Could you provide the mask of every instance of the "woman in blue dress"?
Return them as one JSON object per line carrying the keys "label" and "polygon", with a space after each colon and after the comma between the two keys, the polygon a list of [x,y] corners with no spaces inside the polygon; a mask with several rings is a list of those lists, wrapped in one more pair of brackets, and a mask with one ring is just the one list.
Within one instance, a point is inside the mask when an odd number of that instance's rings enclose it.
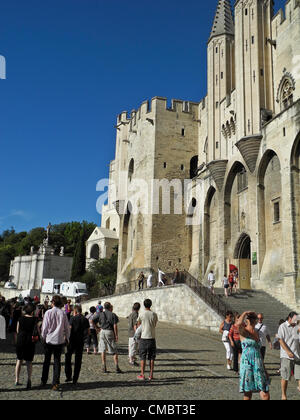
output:
{"label": "woman in blue dress", "polygon": [[242,345],[242,355],[240,367],[240,392],[244,394],[244,400],[251,400],[253,393],[260,393],[261,400],[270,400],[268,375],[265,369],[260,350],[260,340],[258,332],[254,329],[257,322],[257,315],[253,312],[244,312],[239,319],[238,324],[239,327]]}

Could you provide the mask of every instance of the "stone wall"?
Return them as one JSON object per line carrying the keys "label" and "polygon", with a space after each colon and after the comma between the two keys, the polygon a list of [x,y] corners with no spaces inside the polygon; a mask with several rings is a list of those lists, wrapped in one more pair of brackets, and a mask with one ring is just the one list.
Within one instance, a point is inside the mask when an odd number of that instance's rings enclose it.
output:
{"label": "stone wall", "polygon": [[[143,302],[146,298],[151,299],[153,303],[152,310],[156,312],[160,321],[168,322],[180,325],[192,326],[196,328],[217,332],[223,319],[219,316],[207,305],[186,285],[177,285],[158,289],[150,289],[129,293],[122,295],[100,298],[101,302],[109,301],[114,306],[114,312],[120,317],[126,317],[130,315],[132,306],[135,302],[139,302],[143,311]],[[83,312],[88,311],[90,307],[98,304],[99,299],[83,303]]]}

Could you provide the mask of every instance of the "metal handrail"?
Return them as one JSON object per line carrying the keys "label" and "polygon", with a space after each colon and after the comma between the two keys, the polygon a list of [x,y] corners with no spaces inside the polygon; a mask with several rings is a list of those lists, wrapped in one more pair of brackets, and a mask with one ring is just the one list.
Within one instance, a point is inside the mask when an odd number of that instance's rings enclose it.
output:
{"label": "metal handrail", "polygon": [[188,286],[207,304],[221,316],[225,316],[227,311],[232,311],[232,308],[228,304],[224,302],[220,296],[213,294],[209,288],[205,286],[201,283],[189,273],[186,271],[184,271],[184,283]]}
{"label": "metal handrail", "polygon": [[[232,311],[232,309],[227,303],[223,301],[221,297],[212,293],[211,290],[200,282],[188,272],[184,270],[183,272],[180,272],[179,280],[174,284],[185,284],[192,290],[208,305],[216,312],[221,316],[225,316],[227,311]],[[120,295],[140,290],[139,289],[139,280],[137,279],[132,281],[120,284],[115,287],[114,295]],[[166,281],[165,286],[169,286],[174,285],[173,281],[173,274],[168,273],[166,276]],[[158,281],[158,277],[154,275],[152,279],[153,288],[159,288]],[[94,298],[107,297],[107,292],[106,295],[104,289]],[[143,290],[147,290],[146,280],[145,278]]]}

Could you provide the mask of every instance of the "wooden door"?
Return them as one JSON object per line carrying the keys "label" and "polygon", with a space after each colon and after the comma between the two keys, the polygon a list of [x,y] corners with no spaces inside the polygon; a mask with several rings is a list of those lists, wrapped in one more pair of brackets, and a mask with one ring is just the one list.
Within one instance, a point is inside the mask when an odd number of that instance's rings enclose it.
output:
{"label": "wooden door", "polygon": [[239,283],[240,289],[248,290],[251,290],[251,260],[249,259],[242,259],[240,260],[239,261],[239,279],[240,285]]}

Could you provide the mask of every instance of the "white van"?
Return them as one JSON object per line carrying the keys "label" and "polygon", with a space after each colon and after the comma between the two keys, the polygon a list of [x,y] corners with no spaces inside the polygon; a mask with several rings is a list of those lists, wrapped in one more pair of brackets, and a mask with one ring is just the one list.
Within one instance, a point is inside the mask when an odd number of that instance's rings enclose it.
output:
{"label": "white van", "polygon": [[67,283],[62,283],[60,289],[60,294],[61,294],[66,297],[72,297],[74,298],[88,296],[86,284],[85,283],[73,282],[65,282]]}

